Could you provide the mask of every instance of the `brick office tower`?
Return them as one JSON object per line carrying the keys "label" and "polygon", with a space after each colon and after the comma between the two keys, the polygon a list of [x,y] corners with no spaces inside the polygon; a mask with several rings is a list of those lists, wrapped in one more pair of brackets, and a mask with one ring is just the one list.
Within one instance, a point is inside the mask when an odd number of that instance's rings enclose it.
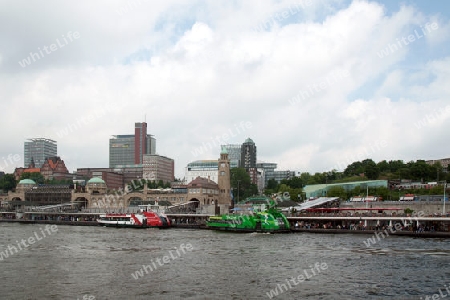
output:
{"label": "brick office tower", "polygon": [[135,123],[135,128],[134,149],[134,163],[137,164],[142,164],[143,162],[143,155],[148,153],[147,150],[147,125],[146,121],[141,123]]}
{"label": "brick office tower", "polygon": [[130,167],[135,167],[143,164],[143,154],[155,154],[156,150],[156,139],[151,135],[147,133],[147,125],[146,121],[141,123],[135,123],[135,129],[134,134],[128,135],[113,135],[109,142],[109,168],[119,168],[127,166]]}
{"label": "brick office tower", "polygon": [[220,154],[220,158],[218,161],[218,179],[219,193],[218,204],[222,204],[231,205],[231,196],[230,192],[231,188],[230,177],[230,161],[228,157],[228,151],[223,147]]}

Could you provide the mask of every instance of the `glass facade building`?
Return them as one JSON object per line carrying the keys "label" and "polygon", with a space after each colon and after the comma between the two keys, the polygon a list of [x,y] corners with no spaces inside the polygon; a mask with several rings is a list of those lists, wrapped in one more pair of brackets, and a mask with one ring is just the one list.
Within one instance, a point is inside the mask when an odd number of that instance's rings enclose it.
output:
{"label": "glass facade building", "polygon": [[221,149],[225,148],[228,153],[228,157],[230,161],[230,164],[231,168],[236,167],[237,167],[240,165],[241,155],[241,145],[239,144],[226,144],[228,145],[223,145],[222,144]]}
{"label": "glass facade building", "polygon": [[36,168],[41,168],[44,163],[48,157],[53,157],[57,156],[57,142],[53,140],[45,138],[33,138],[25,141],[24,146],[24,168],[28,168],[32,161],[33,161]]}
{"label": "glass facade building", "polygon": [[109,167],[114,168],[125,165],[143,165],[143,156],[146,154],[156,154],[156,139],[151,135],[147,133],[147,123],[143,122],[141,123],[135,123],[135,133],[132,135],[114,135],[109,141]]}
{"label": "glass facade building", "polygon": [[135,155],[134,146],[134,135],[117,135],[109,140],[109,167],[112,168],[123,165],[134,165],[134,153]]}

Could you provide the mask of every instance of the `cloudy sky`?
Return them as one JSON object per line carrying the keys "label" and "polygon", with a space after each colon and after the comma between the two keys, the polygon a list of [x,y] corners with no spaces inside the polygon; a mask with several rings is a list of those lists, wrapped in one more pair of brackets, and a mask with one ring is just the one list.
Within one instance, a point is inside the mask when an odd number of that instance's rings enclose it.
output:
{"label": "cloudy sky", "polygon": [[[450,6],[448,1],[309,1],[305,0],[187,1],[130,0],[126,1],[44,1],[0,0],[0,94],[1,98],[0,139],[0,169],[11,173],[16,166],[23,166],[23,149],[26,138],[44,137],[57,140],[59,153],[71,172],[81,167],[108,167],[108,146],[111,135],[134,133],[134,122],[147,121],[149,130],[157,139],[157,153],[175,159],[176,177],[183,177],[185,164],[198,159],[217,159],[220,151],[219,144],[240,144],[249,136],[256,142],[259,161],[278,163],[278,169],[314,172],[341,170],[351,162],[367,158],[377,161],[394,159],[411,160],[450,157]],[[15,160],[6,160],[9,155],[15,155]]]}

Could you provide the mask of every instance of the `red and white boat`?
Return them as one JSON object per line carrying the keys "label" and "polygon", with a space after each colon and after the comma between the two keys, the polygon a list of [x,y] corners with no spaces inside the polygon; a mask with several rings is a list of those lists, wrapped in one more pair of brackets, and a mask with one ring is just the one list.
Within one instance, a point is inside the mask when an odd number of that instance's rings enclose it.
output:
{"label": "red and white boat", "polygon": [[111,213],[101,214],[97,220],[100,225],[111,227],[121,227],[144,228],[154,227],[157,228],[167,228],[171,226],[169,218],[163,213],[159,211],[159,206],[149,205],[139,206],[141,210],[137,213]]}

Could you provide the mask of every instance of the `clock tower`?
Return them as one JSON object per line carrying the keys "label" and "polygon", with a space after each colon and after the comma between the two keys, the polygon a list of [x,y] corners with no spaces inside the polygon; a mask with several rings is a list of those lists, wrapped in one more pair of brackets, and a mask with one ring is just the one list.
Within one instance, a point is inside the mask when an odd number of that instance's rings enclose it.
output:
{"label": "clock tower", "polygon": [[223,205],[231,205],[231,194],[230,189],[231,191],[230,174],[230,161],[228,157],[228,153],[225,147],[223,147],[220,154],[220,158],[218,161],[218,179],[219,193],[218,204]]}

